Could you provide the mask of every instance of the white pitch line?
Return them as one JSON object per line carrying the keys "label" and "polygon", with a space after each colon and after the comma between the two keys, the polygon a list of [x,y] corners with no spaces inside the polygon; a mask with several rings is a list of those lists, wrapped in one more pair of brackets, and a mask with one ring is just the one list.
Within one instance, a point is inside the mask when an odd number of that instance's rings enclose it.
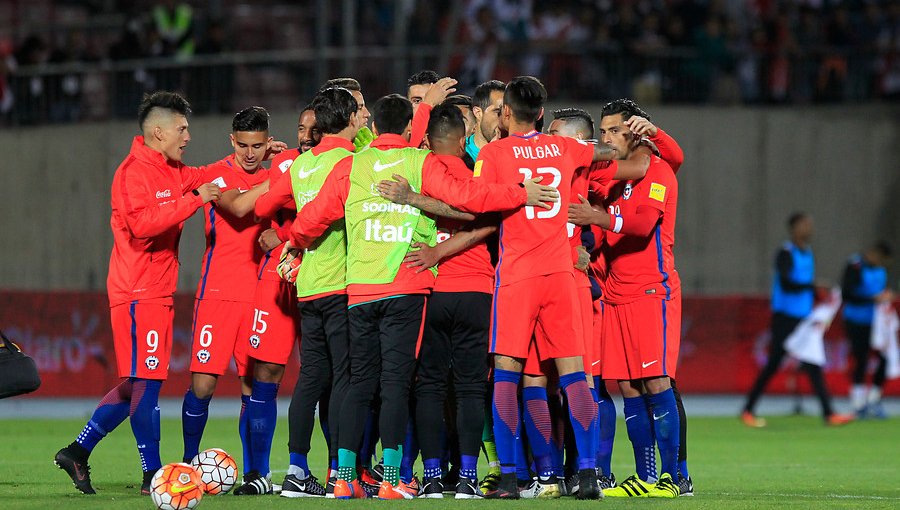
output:
{"label": "white pitch line", "polygon": [[813,494],[791,493],[744,493],[722,492],[706,492],[704,491],[697,494],[708,494],[716,496],[735,497],[761,496],[768,497],[799,497],[817,499],[833,498],[837,499],[868,500],[877,500],[900,501],[900,497],[878,496],[853,495],[841,494]]}

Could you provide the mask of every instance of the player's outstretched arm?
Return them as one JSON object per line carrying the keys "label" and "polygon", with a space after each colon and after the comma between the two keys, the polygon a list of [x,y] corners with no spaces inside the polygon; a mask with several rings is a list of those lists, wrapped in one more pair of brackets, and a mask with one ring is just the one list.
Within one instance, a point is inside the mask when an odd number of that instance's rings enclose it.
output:
{"label": "player's outstretched arm", "polygon": [[400,175],[392,174],[393,180],[383,180],[378,183],[377,187],[382,197],[401,205],[410,205],[433,215],[464,221],[470,221],[475,219],[475,215],[458,210],[439,200],[413,192],[407,179]]}
{"label": "player's outstretched arm", "polygon": [[253,209],[254,213],[257,218],[266,218],[273,217],[282,208],[289,207],[294,204],[293,193],[291,185],[291,179],[289,175],[283,175],[256,199],[253,205]]}
{"label": "player's outstretched arm", "polygon": [[447,240],[432,247],[422,243],[414,243],[411,247],[415,249],[409,252],[404,259],[404,263],[409,268],[415,268],[415,272],[419,273],[438,264],[442,260],[473,246],[498,230],[494,224],[470,230],[459,231]]}
{"label": "player's outstretched arm", "polygon": [[316,197],[302,208],[291,226],[289,244],[296,248],[306,248],[325,232],[331,224],[344,216],[345,212],[344,208],[350,187],[349,177],[352,158],[348,157],[339,162],[325,180]]}
{"label": "player's outstretched arm", "polygon": [[269,179],[262,183],[243,193],[236,189],[231,189],[224,192],[215,206],[227,211],[235,217],[242,218],[254,211],[255,204],[258,198],[266,192],[269,188]]}

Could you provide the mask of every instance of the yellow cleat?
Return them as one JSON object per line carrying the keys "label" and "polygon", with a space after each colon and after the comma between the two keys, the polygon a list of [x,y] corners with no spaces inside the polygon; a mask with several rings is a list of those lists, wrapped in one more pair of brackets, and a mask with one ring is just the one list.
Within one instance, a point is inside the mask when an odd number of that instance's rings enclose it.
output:
{"label": "yellow cleat", "polygon": [[645,498],[650,497],[650,493],[654,490],[654,484],[642,481],[637,475],[633,475],[620,483],[615,487],[604,489],[602,491],[604,497],[641,498]]}
{"label": "yellow cleat", "polygon": [[663,473],[659,479],[650,491],[649,497],[654,498],[677,498],[680,494],[679,486],[674,482],[668,473]]}

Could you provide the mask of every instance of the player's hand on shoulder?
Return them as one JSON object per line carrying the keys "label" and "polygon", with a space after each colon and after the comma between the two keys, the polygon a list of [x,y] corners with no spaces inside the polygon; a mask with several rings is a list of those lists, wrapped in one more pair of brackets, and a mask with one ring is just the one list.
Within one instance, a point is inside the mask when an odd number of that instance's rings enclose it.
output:
{"label": "player's hand on shoulder", "polygon": [[398,174],[392,174],[393,180],[382,180],[376,186],[381,196],[391,202],[407,206],[410,202],[410,196],[414,193],[407,179]]}
{"label": "player's hand on shoulder", "polygon": [[265,156],[265,160],[270,160],[276,155],[280,153],[289,149],[288,145],[282,141],[272,141],[270,143]]}
{"label": "player's hand on shoulder", "polygon": [[222,195],[222,192],[218,185],[211,183],[205,183],[196,188],[196,191],[202,200],[204,204],[208,203],[211,201],[216,201],[220,199]]}
{"label": "player's hand on shoulder", "polygon": [[552,209],[552,204],[559,201],[559,192],[557,188],[540,184],[544,177],[535,177],[537,178],[527,179],[523,182],[523,186],[526,190],[527,194],[527,198],[526,205],[540,207],[544,209]]}
{"label": "player's hand on shoulder", "polygon": [[623,122],[633,133],[642,136],[656,136],[658,132],[658,128],[646,118],[639,116],[633,116]]}
{"label": "player's hand on shoulder", "polygon": [[415,273],[420,273],[429,268],[436,266],[442,257],[441,251],[439,245],[432,247],[420,242],[416,242],[411,245],[412,250],[405,256],[403,263],[407,265],[407,268],[416,269]]}

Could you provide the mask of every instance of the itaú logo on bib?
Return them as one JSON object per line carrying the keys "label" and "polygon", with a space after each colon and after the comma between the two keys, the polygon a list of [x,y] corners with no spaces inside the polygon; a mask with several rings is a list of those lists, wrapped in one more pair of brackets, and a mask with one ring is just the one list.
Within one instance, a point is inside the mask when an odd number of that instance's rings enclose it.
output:
{"label": "ita\u00fa logo on bib", "polygon": [[411,243],[413,234],[413,227],[411,223],[407,222],[400,226],[394,225],[383,225],[379,219],[367,219],[365,223],[365,240],[377,242],[396,242]]}
{"label": "ita\u00fa logo on bib", "polygon": [[159,191],[156,192],[155,197],[158,199],[163,198],[167,198],[171,197],[171,192],[170,188],[165,190]]}

